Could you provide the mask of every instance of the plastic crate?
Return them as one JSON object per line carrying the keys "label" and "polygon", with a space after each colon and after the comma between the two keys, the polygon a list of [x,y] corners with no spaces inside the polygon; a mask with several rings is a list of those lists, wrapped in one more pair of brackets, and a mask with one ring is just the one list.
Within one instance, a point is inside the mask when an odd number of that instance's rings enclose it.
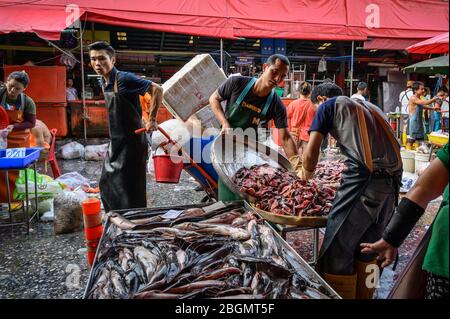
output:
{"label": "plastic crate", "polygon": [[38,159],[40,155],[41,147],[38,147],[34,148],[26,148],[26,153],[25,157],[15,158],[6,158],[6,150],[4,149],[0,150],[0,169],[21,169],[25,168],[31,163]]}
{"label": "plastic crate", "polygon": [[445,145],[449,141],[449,137],[447,136],[437,136],[429,134],[428,136],[428,140],[433,143],[441,145]]}

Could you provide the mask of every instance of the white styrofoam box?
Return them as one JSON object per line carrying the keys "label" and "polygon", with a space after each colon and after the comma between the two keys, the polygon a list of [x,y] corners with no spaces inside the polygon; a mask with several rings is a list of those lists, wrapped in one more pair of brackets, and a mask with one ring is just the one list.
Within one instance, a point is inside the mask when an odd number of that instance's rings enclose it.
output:
{"label": "white styrofoam box", "polygon": [[162,85],[164,91],[163,96],[163,103],[171,112],[176,117],[185,121],[192,115],[209,104],[209,98],[214,91],[227,79],[224,73],[209,54],[202,54],[196,56]]}
{"label": "white styrofoam box", "polygon": [[212,128],[212,127],[220,129],[220,124],[218,120],[216,119],[215,115],[210,106],[211,105],[207,105],[207,106],[201,109],[195,113],[195,115],[200,122],[202,128]]}

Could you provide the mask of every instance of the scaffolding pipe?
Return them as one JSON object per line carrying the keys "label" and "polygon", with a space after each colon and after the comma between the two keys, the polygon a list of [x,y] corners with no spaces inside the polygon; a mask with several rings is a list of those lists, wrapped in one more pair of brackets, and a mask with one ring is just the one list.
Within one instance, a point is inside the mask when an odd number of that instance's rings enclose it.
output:
{"label": "scaffolding pipe", "polygon": [[220,67],[223,71],[223,40],[221,37],[220,42]]}
{"label": "scaffolding pipe", "polygon": [[354,60],[354,41],[352,41],[351,57],[350,74],[350,92],[349,96],[352,96],[353,92],[353,76],[354,66],[353,68]]}
{"label": "scaffolding pipe", "polygon": [[85,95],[84,66],[84,61],[83,40],[83,31],[80,22],[80,56],[81,70],[82,90],[82,97],[83,117],[84,138],[85,142],[87,139],[87,117],[88,119],[87,112],[85,99]]}

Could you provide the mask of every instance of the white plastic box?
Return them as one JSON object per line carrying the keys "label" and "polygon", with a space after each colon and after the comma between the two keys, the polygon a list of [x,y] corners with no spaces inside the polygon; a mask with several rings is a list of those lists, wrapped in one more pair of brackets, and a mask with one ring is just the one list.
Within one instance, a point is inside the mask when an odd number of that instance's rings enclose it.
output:
{"label": "white plastic box", "polygon": [[202,54],[196,56],[162,85],[164,91],[163,96],[163,102],[166,107],[175,117],[185,121],[191,116],[209,104],[209,96],[227,79],[224,73],[209,54]]}

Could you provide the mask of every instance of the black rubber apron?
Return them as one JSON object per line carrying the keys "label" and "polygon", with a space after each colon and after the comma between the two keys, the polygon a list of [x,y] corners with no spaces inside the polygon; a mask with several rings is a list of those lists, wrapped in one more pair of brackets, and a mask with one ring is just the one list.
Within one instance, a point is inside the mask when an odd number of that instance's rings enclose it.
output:
{"label": "black rubber apron", "polygon": [[[342,183],[333,202],[333,206],[329,214],[325,236],[319,255],[317,270],[321,273],[323,268],[322,259],[324,254],[330,246],[333,240],[343,224],[346,220],[360,197],[364,195],[366,191],[371,192],[368,188],[373,178],[381,178],[374,171],[370,144],[368,136],[367,127],[363,109],[358,107],[356,110],[358,122],[360,141],[354,141],[362,144],[364,150],[362,159],[357,159],[351,151],[342,150],[351,160],[346,162],[347,166],[347,170],[342,175]],[[381,116],[376,113],[367,103],[358,102],[370,111],[376,122],[383,126],[384,131],[387,133],[387,137],[391,143],[397,143],[394,136],[390,134],[389,129]],[[401,171],[399,175],[385,176],[386,179],[391,179],[397,190],[397,195],[401,184]],[[379,208],[363,201],[362,202],[365,211],[374,216],[372,211]],[[397,157],[400,162],[401,160],[399,151]]]}
{"label": "black rubber apron", "polygon": [[104,91],[105,98],[108,111],[110,142],[107,154],[105,159],[99,186],[101,198],[106,211],[122,209],[138,208],[147,206],[146,195],[146,169],[147,145],[144,134],[134,134],[134,131],[142,127],[141,112],[140,107],[134,104],[118,92],[117,82],[120,72],[118,71],[115,76],[114,87],[114,91],[110,92]]}

